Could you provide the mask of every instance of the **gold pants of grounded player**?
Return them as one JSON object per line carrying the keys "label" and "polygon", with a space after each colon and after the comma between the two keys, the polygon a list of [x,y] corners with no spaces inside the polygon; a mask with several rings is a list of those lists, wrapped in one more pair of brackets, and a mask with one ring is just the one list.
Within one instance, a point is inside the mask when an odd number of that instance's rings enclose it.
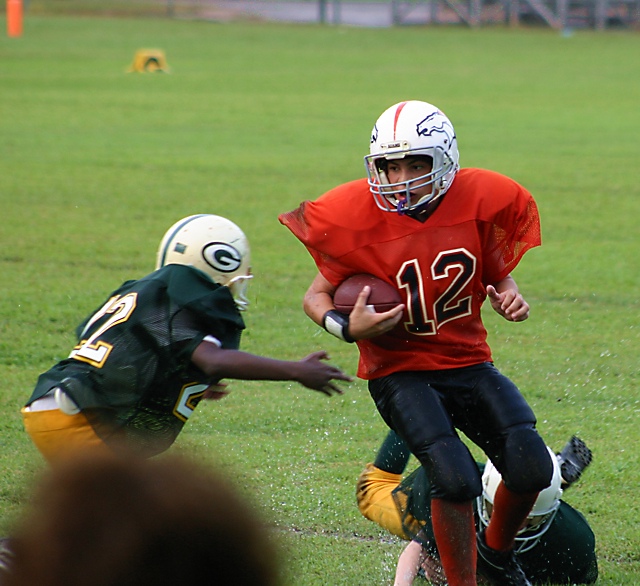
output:
{"label": "gold pants of grounded player", "polygon": [[[360,475],[356,489],[356,496],[359,509],[364,517],[376,523],[393,534],[407,540],[411,539],[403,527],[403,517],[392,493],[401,480],[401,475],[384,471],[369,463]],[[404,518],[404,523],[419,525],[408,513]],[[406,499],[406,495],[399,493],[395,498]],[[401,503],[402,508],[406,509],[406,503]]]}
{"label": "gold pants of grounded player", "polygon": [[76,451],[98,450],[112,453],[103,441],[98,437],[83,413],[68,415],[57,409],[38,411],[31,411],[24,407],[21,411],[26,432],[29,434],[37,448],[48,461],[54,461],[60,457],[69,455]]}

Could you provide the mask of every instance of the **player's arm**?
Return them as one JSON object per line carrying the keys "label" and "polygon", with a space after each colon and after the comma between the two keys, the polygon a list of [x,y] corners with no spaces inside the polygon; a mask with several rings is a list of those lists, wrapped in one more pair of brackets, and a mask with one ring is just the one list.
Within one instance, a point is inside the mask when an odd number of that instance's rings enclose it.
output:
{"label": "player's arm", "polygon": [[350,381],[353,379],[338,368],[324,362],[330,356],[324,351],[315,352],[298,361],[283,361],[236,350],[221,348],[213,342],[203,341],[196,348],[191,357],[191,361],[208,376],[216,380],[224,378],[242,380],[273,380],[284,381],[293,380],[310,389],[321,392],[329,396],[335,393],[342,394],[342,390],[333,383],[334,380]]}
{"label": "player's arm", "polygon": [[422,547],[420,543],[416,541],[411,541],[402,552],[399,558],[395,575],[394,586],[411,586],[416,578],[421,563],[422,551]]}
{"label": "player's arm", "polygon": [[507,275],[506,277],[497,283],[487,286],[487,295],[493,309],[500,315],[509,321],[519,322],[526,320],[529,316],[530,307],[521,294],[515,281],[511,275]]}
{"label": "player's arm", "polygon": [[303,301],[303,307],[306,314],[318,325],[323,326],[323,318],[328,311],[335,309],[333,298],[336,288],[320,273],[318,273],[305,294]]}
{"label": "player's arm", "polygon": [[371,338],[383,334],[391,329],[402,319],[403,305],[399,305],[391,310],[383,313],[376,313],[372,308],[366,307],[371,287],[365,286],[348,318],[336,313],[333,298],[336,288],[319,272],[305,294],[303,302],[304,311],[313,321],[341,339],[348,341]]}

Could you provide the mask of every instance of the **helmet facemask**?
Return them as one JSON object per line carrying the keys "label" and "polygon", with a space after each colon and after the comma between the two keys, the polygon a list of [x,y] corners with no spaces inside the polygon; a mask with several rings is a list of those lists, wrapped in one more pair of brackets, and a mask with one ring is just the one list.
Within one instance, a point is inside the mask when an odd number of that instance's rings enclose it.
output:
{"label": "helmet facemask", "polygon": [[[448,177],[455,164],[448,154],[434,147],[429,155],[425,154],[424,149],[415,152],[411,148],[400,156],[388,155],[382,158],[371,155],[364,157],[368,172],[370,189],[378,206],[385,211],[397,212],[402,214],[407,211],[422,208],[438,198],[445,193],[448,187]],[[418,156],[430,159],[431,163],[431,171],[421,176],[405,181],[391,183],[388,178],[387,168],[390,161]],[[429,192],[421,195],[415,195],[416,191],[421,190],[428,186],[432,187]]]}
{"label": "helmet facemask", "polygon": [[234,300],[239,311],[245,311],[249,304],[247,293],[249,282],[253,277],[253,275],[249,274],[248,275],[238,276],[230,280],[226,285],[230,290],[234,298]]}

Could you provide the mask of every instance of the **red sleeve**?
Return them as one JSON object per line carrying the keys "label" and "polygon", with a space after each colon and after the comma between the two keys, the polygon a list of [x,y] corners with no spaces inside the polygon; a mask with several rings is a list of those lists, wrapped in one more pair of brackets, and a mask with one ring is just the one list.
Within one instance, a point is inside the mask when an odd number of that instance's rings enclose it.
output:
{"label": "red sleeve", "polygon": [[345,256],[357,249],[377,234],[376,227],[382,221],[369,190],[367,180],[361,179],[338,186],[314,201],[305,201],[295,210],[281,214],[278,220],[284,225],[304,244],[314,260],[319,270],[328,281],[336,286],[351,274],[364,271],[364,266],[357,270],[342,261]]}
{"label": "red sleeve", "polygon": [[493,187],[492,197],[484,200],[491,209],[490,213],[479,213],[484,237],[485,263],[485,273],[482,280],[487,284],[495,284],[504,278],[515,269],[523,256],[530,249],[541,245],[540,219],[536,203],[530,193],[523,187],[514,181],[503,176],[497,182],[494,175],[492,183]]}

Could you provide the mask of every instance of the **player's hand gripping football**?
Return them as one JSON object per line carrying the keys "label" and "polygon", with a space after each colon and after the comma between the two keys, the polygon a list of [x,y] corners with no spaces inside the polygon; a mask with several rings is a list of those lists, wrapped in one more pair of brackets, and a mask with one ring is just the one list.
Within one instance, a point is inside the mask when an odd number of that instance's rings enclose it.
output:
{"label": "player's hand gripping football", "polygon": [[487,295],[493,309],[500,315],[509,321],[518,322],[526,320],[529,316],[529,306],[517,289],[517,287],[513,288],[508,288],[499,293],[493,285],[487,285]]}
{"label": "player's hand gripping football", "polygon": [[370,286],[365,286],[358,296],[357,300],[349,316],[349,333],[355,340],[372,338],[385,333],[393,328],[402,318],[404,307],[403,303],[398,305],[389,311],[378,313],[371,307],[368,306],[367,303],[371,290]]}
{"label": "player's hand gripping football", "polygon": [[336,367],[321,361],[330,359],[327,351],[317,351],[298,361],[295,376],[295,380],[306,387],[313,390],[321,392],[328,396],[334,394],[343,394],[342,390],[332,382],[333,380],[352,381],[352,377],[346,374]]}

